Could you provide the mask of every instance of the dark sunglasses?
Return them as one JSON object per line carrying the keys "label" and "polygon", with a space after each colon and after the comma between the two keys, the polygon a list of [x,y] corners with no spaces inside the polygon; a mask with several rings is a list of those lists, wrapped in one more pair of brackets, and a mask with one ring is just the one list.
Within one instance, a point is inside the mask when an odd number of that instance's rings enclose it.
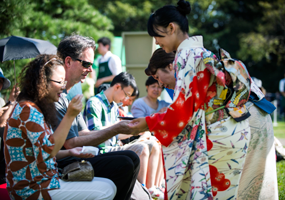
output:
{"label": "dark sunglasses", "polygon": [[81,63],[84,68],[88,68],[94,64],[92,63],[78,59],[74,59],[76,60],[80,62],[81,62]]}

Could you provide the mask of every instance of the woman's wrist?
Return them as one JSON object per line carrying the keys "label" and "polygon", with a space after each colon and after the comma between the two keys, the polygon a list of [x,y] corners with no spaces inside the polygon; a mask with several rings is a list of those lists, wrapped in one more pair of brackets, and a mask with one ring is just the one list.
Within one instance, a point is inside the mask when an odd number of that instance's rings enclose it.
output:
{"label": "woman's wrist", "polygon": [[12,100],[7,101],[10,102],[9,105],[13,106],[18,102],[16,100],[12,101]]}
{"label": "woman's wrist", "polygon": [[70,150],[71,149],[66,150],[68,151],[67,156],[67,157],[72,156],[72,154]]}

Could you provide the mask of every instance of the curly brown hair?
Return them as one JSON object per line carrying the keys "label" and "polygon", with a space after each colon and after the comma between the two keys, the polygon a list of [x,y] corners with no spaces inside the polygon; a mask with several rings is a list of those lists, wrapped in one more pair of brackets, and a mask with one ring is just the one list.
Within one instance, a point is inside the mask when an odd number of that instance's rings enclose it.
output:
{"label": "curly brown hair", "polygon": [[49,99],[45,98],[48,94],[48,86],[49,80],[52,75],[53,71],[52,70],[59,66],[63,66],[63,62],[58,56],[54,55],[43,54],[38,56],[32,61],[27,64],[22,70],[20,76],[20,80],[19,84],[21,91],[16,101],[27,100],[34,102],[41,110],[44,116],[45,120],[48,125],[52,126],[56,124],[55,109],[54,102],[49,102]]}

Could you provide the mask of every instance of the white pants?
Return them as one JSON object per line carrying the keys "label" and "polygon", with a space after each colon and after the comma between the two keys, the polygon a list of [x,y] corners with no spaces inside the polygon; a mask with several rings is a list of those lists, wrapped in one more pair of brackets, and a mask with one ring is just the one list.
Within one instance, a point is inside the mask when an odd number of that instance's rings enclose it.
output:
{"label": "white pants", "polygon": [[115,185],[111,180],[104,178],[94,177],[92,181],[67,182],[60,180],[60,189],[50,190],[49,193],[52,199],[55,200],[61,200],[65,199],[72,200],[70,199],[77,200],[111,200],[115,197],[117,190],[116,186]]}

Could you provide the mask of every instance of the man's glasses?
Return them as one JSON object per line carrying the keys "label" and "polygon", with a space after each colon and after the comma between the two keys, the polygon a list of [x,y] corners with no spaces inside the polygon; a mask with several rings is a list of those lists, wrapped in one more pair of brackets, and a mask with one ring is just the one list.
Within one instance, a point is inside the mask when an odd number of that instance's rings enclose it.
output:
{"label": "man's glasses", "polygon": [[62,88],[66,88],[65,87],[67,83],[67,81],[57,81],[50,79],[48,80],[56,83],[61,84]]}
{"label": "man's glasses", "polygon": [[74,59],[76,60],[80,62],[81,62],[81,63],[84,68],[88,68],[93,65],[93,63],[85,61],[78,59]]}
{"label": "man's glasses", "polygon": [[125,99],[128,99],[129,97],[127,93],[125,92],[123,88],[122,89],[125,95]]}

